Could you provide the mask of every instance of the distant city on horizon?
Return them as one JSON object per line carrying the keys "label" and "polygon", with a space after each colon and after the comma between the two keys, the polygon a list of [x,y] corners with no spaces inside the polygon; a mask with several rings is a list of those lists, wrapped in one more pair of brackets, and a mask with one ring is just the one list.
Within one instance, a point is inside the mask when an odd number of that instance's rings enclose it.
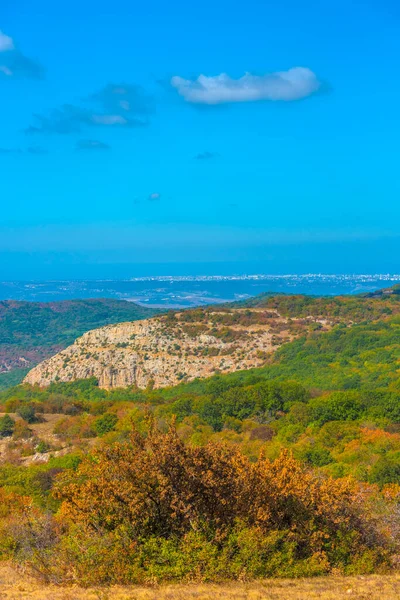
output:
{"label": "distant city on horizon", "polygon": [[0,284],[15,283],[31,283],[35,284],[55,282],[71,282],[94,281],[100,282],[111,281],[208,281],[231,280],[279,280],[283,279],[290,280],[304,280],[311,279],[330,280],[373,281],[377,280],[384,281],[396,281],[400,279],[400,274],[388,273],[338,273],[334,274],[328,273],[313,273],[284,273],[280,274],[258,273],[247,273],[206,275],[202,274],[194,275],[151,275],[131,277],[111,278],[66,278],[58,279],[50,278],[25,280],[21,279],[10,280],[4,279]]}
{"label": "distant city on horizon", "polygon": [[241,300],[264,293],[278,293],[321,295],[335,295],[365,293],[400,283],[400,274],[381,273],[375,274],[325,274],[319,273],[274,275],[261,273],[257,274],[213,275],[152,275],[122,279],[94,279],[33,281],[0,281],[0,300],[12,300],[46,302],[84,298],[112,298],[134,302],[146,306],[166,308],[186,308],[224,302]]}

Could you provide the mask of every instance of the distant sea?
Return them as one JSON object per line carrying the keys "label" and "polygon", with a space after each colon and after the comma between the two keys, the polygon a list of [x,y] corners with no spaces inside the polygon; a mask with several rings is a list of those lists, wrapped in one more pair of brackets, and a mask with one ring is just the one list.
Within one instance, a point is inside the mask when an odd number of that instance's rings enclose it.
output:
{"label": "distant sea", "polygon": [[400,275],[380,274],[350,275],[330,275],[316,274],[294,275],[268,275],[264,274],[250,275],[240,275],[158,276],[140,277],[123,280],[38,281],[10,281],[0,282],[0,300],[11,299],[44,302],[85,298],[113,298],[131,301],[147,306],[181,308],[245,299],[266,292],[297,294],[326,295],[354,294],[372,291],[400,283]]}

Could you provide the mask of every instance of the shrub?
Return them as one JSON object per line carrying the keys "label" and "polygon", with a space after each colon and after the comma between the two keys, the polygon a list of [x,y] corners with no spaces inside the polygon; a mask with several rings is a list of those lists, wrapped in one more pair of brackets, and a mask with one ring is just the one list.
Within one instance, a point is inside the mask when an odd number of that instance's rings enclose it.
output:
{"label": "shrub", "polygon": [[365,490],[349,479],[335,480],[309,472],[285,450],[273,463],[262,458],[252,464],[238,449],[222,444],[209,444],[203,447],[185,446],[173,428],[164,433],[152,427],[146,438],[134,432],[130,441],[101,447],[84,459],[75,473],[64,472],[56,482],[55,497],[62,502],[59,519],[65,529],[60,542],[55,548],[55,563],[62,557],[63,578],[72,575],[82,583],[145,583],[149,581],[179,579],[215,580],[240,577],[295,576],[322,574],[334,570],[363,572],[361,556],[369,554],[368,567],[386,564],[390,544],[376,518],[369,517],[372,490]]}
{"label": "shrub", "polygon": [[105,434],[115,430],[115,427],[118,421],[118,417],[113,413],[106,413],[95,420],[94,424],[94,428],[98,436],[106,435]]}
{"label": "shrub", "polygon": [[13,434],[15,426],[15,421],[10,417],[11,416],[7,414],[0,418],[0,437],[5,437],[10,436]]}
{"label": "shrub", "polygon": [[249,440],[271,441],[275,435],[275,431],[268,425],[261,425],[252,429],[249,436]]}
{"label": "shrub", "polygon": [[54,428],[54,433],[58,435],[63,439],[88,438],[94,437],[96,434],[93,425],[95,418],[91,415],[83,414],[73,417],[66,417],[57,422]]}
{"label": "shrub", "polygon": [[19,420],[21,421],[16,421],[15,424],[13,434],[13,439],[18,440],[25,440],[29,439],[32,435],[33,434],[32,430],[28,427],[28,424],[23,420]]}
{"label": "shrub", "polygon": [[346,392],[335,392],[329,395],[328,397],[324,396],[314,399],[310,402],[313,412],[313,419],[323,424],[329,421],[345,421],[354,420],[360,417],[365,407],[363,400],[359,392],[351,391]]}
{"label": "shrub", "polygon": [[23,420],[30,424],[37,422],[37,418],[34,407],[31,405],[23,405],[18,408],[17,413]]}
{"label": "shrub", "polygon": [[382,487],[387,484],[400,484],[400,466],[399,461],[392,458],[381,457],[376,464],[371,467],[368,479],[371,483],[375,483]]}
{"label": "shrub", "polygon": [[38,453],[45,453],[49,451],[50,449],[50,445],[44,441],[42,440],[40,440],[35,448]]}
{"label": "shrub", "polygon": [[333,460],[329,451],[325,448],[320,447],[316,446],[310,446],[300,452],[300,459],[313,466],[317,467],[321,467],[330,464]]}

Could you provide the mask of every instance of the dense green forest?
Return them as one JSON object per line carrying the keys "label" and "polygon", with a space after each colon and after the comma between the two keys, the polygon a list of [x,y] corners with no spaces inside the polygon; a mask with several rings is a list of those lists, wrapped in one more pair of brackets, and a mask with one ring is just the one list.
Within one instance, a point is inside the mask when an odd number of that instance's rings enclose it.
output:
{"label": "dense green forest", "polygon": [[43,303],[12,301],[0,301],[0,389],[4,389],[21,381],[29,368],[71,344],[78,337],[88,330],[110,324],[147,318],[157,314],[158,310],[140,306],[134,303],[110,299],[89,299]]}

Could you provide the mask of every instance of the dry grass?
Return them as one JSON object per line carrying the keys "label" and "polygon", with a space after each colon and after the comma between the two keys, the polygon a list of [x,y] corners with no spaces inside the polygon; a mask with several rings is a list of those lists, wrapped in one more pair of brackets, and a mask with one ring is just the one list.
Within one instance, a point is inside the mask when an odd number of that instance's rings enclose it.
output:
{"label": "dry grass", "polygon": [[[72,451],[72,448],[61,442],[58,437],[54,433],[54,428],[57,422],[66,416],[63,414],[51,414],[39,415],[43,418],[42,422],[30,424],[29,428],[32,432],[32,437],[28,440],[19,440],[17,443],[23,444],[24,442],[28,442],[36,438],[48,443],[52,446],[52,452],[40,454],[33,454],[25,456],[21,459],[22,463],[26,465],[42,463],[47,462],[50,456],[62,456]],[[10,444],[15,442],[11,437],[0,438],[0,460],[5,460],[6,462],[10,460],[8,453]],[[15,412],[8,415],[16,421],[23,421]],[[5,413],[0,413],[0,417],[4,417]],[[20,454],[16,455],[20,458]]]}
{"label": "dry grass", "polygon": [[53,586],[43,586],[22,577],[11,568],[4,567],[0,568],[0,600],[178,600],[337,600],[343,598],[349,598],[353,600],[398,600],[400,596],[400,575],[353,577],[332,577],[296,580],[267,580],[257,583],[240,583],[221,585],[173,585],[149,588],[139,587],[122,587],[81,589],[75,587],[65,588]]}
{"label": "dry grass", "polygon": [[[65,414],[59,414],[50,413],[46,414],[40,414],[40,417],[43,417],[43,422],[29,424],[29,427],[32,431],[34,435],[43,440],[48,442],[54,441],[54,428],[57,422],[64,418],[65,418]],[[10,417],[17,421],[23,420],[15,413],[8,413]],[[4,417],[6,413],[0,411],[0,417]],[[7,439],[4,440],[7,442]]]}

